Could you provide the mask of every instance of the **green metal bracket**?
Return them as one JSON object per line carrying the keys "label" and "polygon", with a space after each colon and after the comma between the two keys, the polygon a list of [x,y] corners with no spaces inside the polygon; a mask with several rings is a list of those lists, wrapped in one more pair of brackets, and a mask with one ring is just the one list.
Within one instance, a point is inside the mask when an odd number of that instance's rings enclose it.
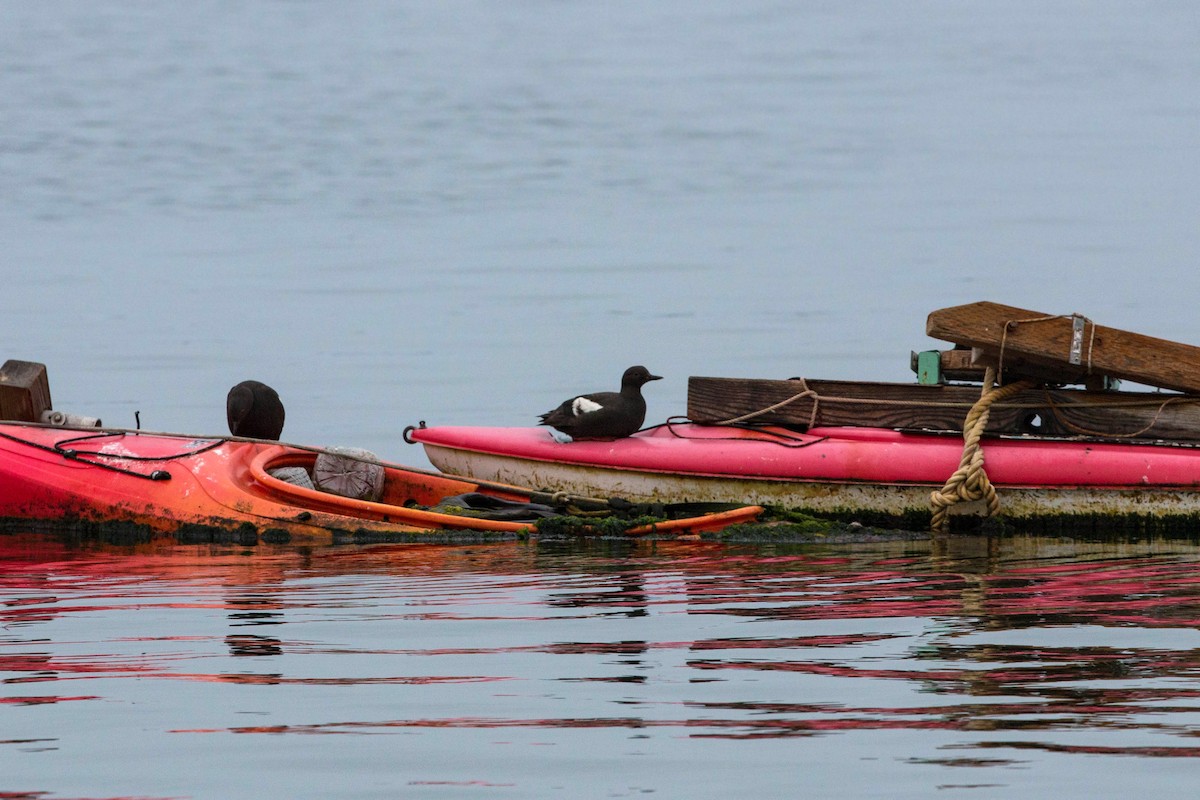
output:
{"label": "green metal bracket", "polygon": [[935,385],[944,383],[941,367],[941,356],[940,351],[931,350],[919,352],[913,352],[911,358],[912,369],[916,372],[918,383],[924,385]]}

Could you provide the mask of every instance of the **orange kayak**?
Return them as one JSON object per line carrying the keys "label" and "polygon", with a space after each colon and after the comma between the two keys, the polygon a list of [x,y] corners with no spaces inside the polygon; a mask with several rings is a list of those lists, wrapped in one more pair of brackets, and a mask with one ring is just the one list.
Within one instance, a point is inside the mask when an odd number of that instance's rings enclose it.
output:
{"label": "orange kayak", "polygon": [[[556,515],[579,499],[539,494],[529,489],[446,476],[392,464],[381,464],[384,484],[377,500],[356,499],[290,483],[271,474],[279,469],[299,467],[310,474],[322,449],[224,437],[204,437],[91,428],[75,429],[23,423],[0,423],[0,522],[8,529],[29,529],[31,523],[49,523],[89,533],[125,529],[149,534],[167,532],[196,539],[311,542],[404,540],[430,534],[457,532],[505,539],[535,533],[537,516]],[[705,509],[672,509],[677,517],[625,530],[629,534],[678,534],[717,530],[732,524],[754,521],[763,510],[754,505],[705,513]],[[480,498],[502,508],[503,519],[489,518],[487,511],[460,508],[432,510],[447,498]],[[524,505],[541,512],[521,519]]]}

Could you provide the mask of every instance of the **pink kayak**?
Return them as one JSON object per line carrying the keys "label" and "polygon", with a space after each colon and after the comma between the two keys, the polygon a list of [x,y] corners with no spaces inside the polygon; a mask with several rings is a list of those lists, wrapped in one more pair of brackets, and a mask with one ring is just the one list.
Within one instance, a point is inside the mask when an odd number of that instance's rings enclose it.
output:
{"label": "pink kayak", "polygon": [[[837,427],[814,428],[805,433],[770,427],[752,429],[682,423],[657,426],[614,441],[555,442],[545,428],[425,427],[411,429],[410,439],[423,445],[432,464],[448,474],[601,495],[611,494],[661,502],[745,502],[851,515],[871,512],[897,516],[929,510],[930,491],[941,488],[958,467],[964,450],[961,436],[902,432],[889,429]],[[1022,437],[984,439],[985,471],[1001,497],[1002,513],[1009,517],[1104,515],[1151,517],[1200,515],[1200,449],[1189,445],[1134,444]],[[964,503],[955,513],[980,513],[980,503]]]}

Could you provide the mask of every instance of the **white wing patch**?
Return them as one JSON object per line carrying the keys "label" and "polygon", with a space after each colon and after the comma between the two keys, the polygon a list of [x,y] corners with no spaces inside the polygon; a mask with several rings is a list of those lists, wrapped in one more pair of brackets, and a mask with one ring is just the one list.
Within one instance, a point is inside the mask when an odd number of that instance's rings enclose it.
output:
{"label": "white wing patch", "polygon": [[595,412],[601,410],[603,406],[585,397],[577,397],[572,404],[572,411],[575,416],[580,416],[584,414]]}

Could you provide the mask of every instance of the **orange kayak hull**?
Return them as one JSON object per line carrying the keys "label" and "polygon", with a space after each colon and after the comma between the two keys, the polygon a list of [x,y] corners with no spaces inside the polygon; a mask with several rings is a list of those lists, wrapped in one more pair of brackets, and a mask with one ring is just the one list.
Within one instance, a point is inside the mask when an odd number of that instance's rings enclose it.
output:
{"label": "orange kayak hull", "polygon": [[[79,430],[0,422],[0,517],[8,527],[31,523],[68,524],[84,529],[108,525],[133,525],[155,532],[227,535],[298,542],[427,538],[428,534],[453,533],[504,538],[526,535],[535,530],[532,522],[487,519],[428,511],[445,497],[481,492],[508,501],[529,502],[533,491],[519,487],[502,486],[385,464],[385,492],[378,502],[348,498],[290,484],[269,473],[280,467],[312,467],[319,449],[252,441],[89,429]],[[755,520],[763,509],[747,507],[660,523],[649,529],[632,529],[629,533],[692,533]]]}

